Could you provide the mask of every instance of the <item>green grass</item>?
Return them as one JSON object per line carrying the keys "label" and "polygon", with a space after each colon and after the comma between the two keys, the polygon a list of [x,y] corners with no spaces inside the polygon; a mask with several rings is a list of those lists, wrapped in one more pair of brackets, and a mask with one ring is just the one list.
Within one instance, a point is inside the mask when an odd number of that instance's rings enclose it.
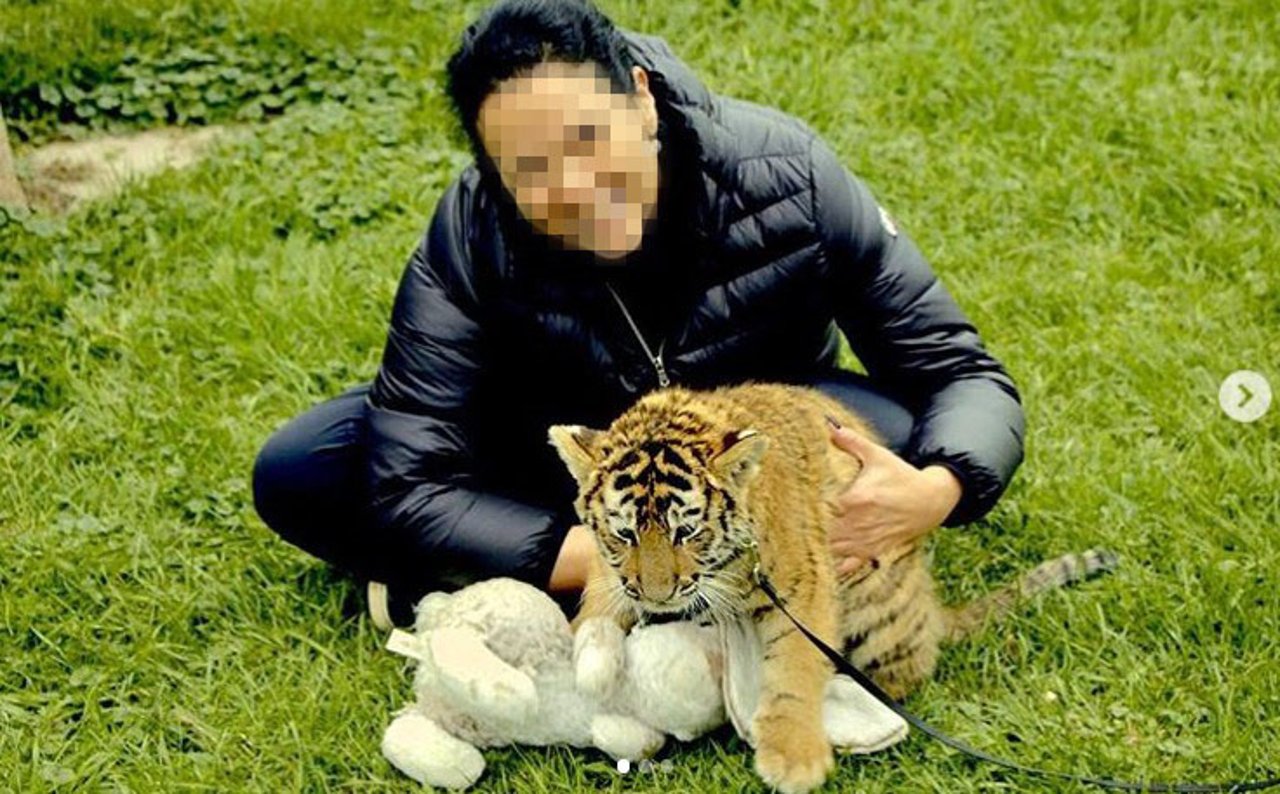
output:
{"label": "green grass", "polygon": [[[985,522],[939,533],[935,567],[949,599],[975,596],[1046,556],[1102,545],[1124,556],[1116,575],[1040,601],[947,653],[937,678],[910,701],[921,714],[971,743],[1036,765],[1121,778],[1220,780],[1274,772],[1279,735],[1280,405],[1252,426],[1229,421],[1216,406],[1218,382],[1236,368],[1259,369],[1280,393],[1280,18],[1263,2],[743,2],[603,3],[622,25],[664,35],[714,89],[780,107],[811,121],[915,238],[1021,387],[1028,417],[1027,458],[1002,502]],[[414,790],[377,752],[382,727],[408,694],[406,669],[361,616],[355,587],[270,534],[252,512],[247,478],[256,449],[282,421],[376,372],[395,282],[443,187],[465,159],[436,85],[454,38],[478,4],[386,3],[362,18],[340,3],[231,2],[207,5],[239,26],[290,37],[310,51],[372,30],[416,49],[421,90],[375,106],[300,105],[190,171],[160,176],[64,220],[34,219],[0,228],[0,776],[5,790]],[[190,9],[168,27],[156,4],[112,2],[0,6],[4,64],[22,61],[31,81],[108,63],[119,42],[207,37],[209,20]],[[744,747],[721,735],[676,754],[673,771],[618,776],[602,755],[530,748],[492,754],[483,790],[537,792],[587,787],[649,791],[757,788]],[[920,737],[885,755],[841,761],[834,791],[1064,790],[976,766]]]}

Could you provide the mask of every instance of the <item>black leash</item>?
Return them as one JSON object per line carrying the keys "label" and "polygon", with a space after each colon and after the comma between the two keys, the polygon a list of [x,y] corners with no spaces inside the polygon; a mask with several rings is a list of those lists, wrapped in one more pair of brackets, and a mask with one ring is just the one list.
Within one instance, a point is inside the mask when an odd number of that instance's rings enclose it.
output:
{"label": "black leash", "polygon": [[900,716],[916,729],[945,745],[979,760],[1023,774],[1062,780],[1122,791],[1187,793],[1238,792],[1257,791],[1280,786],[1280,777],[1244,782],[1203,784],[1195,783],[1143,783],[1094,778],[1027,766],[995,756],[975,748],[940,731],[913,714],[811,632],[789,612],[765,575],[757,566],[754,573],[757,584],[776,606],[792,621],[794,625],[830,659],[840,673],[846,674],[878,700]]}

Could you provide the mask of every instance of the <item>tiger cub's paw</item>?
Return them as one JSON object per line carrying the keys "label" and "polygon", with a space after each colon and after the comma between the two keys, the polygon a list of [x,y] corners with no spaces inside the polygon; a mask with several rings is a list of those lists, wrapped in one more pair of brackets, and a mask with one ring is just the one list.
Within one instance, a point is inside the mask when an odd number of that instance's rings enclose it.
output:
{"label": "tiger cub's paw", "polygon": [[820,724],[809,726],[782,719],[764,720],[757,719],[753,728],[757,741],[755,760],[756,772],[765,783],[784,794],[802,794],[822,785],[834,766],[834,759],[831,747]]}
{"label": "tiger cub's paw", "polygon": [[615,621],[606,617],[587,618],[578,628],[574,636],[574,653],[575,681],[579,690],[596,698],[606,698],[610,696],[621,678],[625,664],[624,649],[625,635]]}

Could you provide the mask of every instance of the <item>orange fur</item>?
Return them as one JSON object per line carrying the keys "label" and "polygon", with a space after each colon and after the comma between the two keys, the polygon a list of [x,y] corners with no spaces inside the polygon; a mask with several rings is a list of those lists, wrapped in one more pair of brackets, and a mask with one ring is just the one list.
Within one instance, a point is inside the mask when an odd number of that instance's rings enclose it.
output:
{"label": "orange fur", "polygon": [[960,610],[946,610],[937,599],[920,544],[897,548],[843,583],[838,580],[828,543],[833,499],[858,476],[860,461],[831,444],[825,416],[879,442],[869,424],[823,393],[801,386],[750,383],[700,392],[673,387],[646,395],[603,431],[571,426],[553,426],[548,435],[580,486],[575,508],[596,537],[599,556],[593,561],[575,627],[592,616],[610,616],[625,629],[647,615],[705,613],[722,620],[748,613],[756,623],[765,647],[761,698],[753,726],[757,742],[756,768],[764,780],[783,791],[801,792],[822,784],[832,765],[832,754],[821,725],[821,696],[832,670],[829,662],[754,585],[751,574],[757,561],[796,617],[897,698],[933,673],[941,642],[1008,608],[1015,596],[1069,581],[1061,560],[1041,566],[1043,574]]}

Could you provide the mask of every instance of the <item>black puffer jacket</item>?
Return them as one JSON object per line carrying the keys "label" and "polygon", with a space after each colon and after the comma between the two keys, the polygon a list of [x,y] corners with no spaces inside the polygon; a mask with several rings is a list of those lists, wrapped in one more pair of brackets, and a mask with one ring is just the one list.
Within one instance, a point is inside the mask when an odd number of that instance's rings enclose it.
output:
{"label": "black puffer jacket", "polygon": [[[990,510],[1022,459],[1024,419],[1016,387],[912,243],[808,126],[776,110],[710,93],[660,38],[628,33],[634,57],[648,72],[659,111],[663,184],[658,204],[661,227],[621,266],[600,263],[588,254],[553,250],[525,224],[492,173],[469,165],[439,200],[430,228],[408,263],[396,296],[384,357],[368,399],[370,471],[377,531],[402,552],[404,565],[447,588],[491,575],[510,575],[545,586],[565,532],[572,523],[573,483],[545,439],[553,422],[604,426],[665,374],[673,382],[695,388],[748,379],[802,381],[835,362],[840,330],[875,382],[897,396],[919,418],[905,458],[919,467],[934,461],[949,466],[963,482],[964,498],[945,524],[970,522]],[[632,313],[638,335],[618,304]],[[642,337],[662,366],[645,353]]]}

